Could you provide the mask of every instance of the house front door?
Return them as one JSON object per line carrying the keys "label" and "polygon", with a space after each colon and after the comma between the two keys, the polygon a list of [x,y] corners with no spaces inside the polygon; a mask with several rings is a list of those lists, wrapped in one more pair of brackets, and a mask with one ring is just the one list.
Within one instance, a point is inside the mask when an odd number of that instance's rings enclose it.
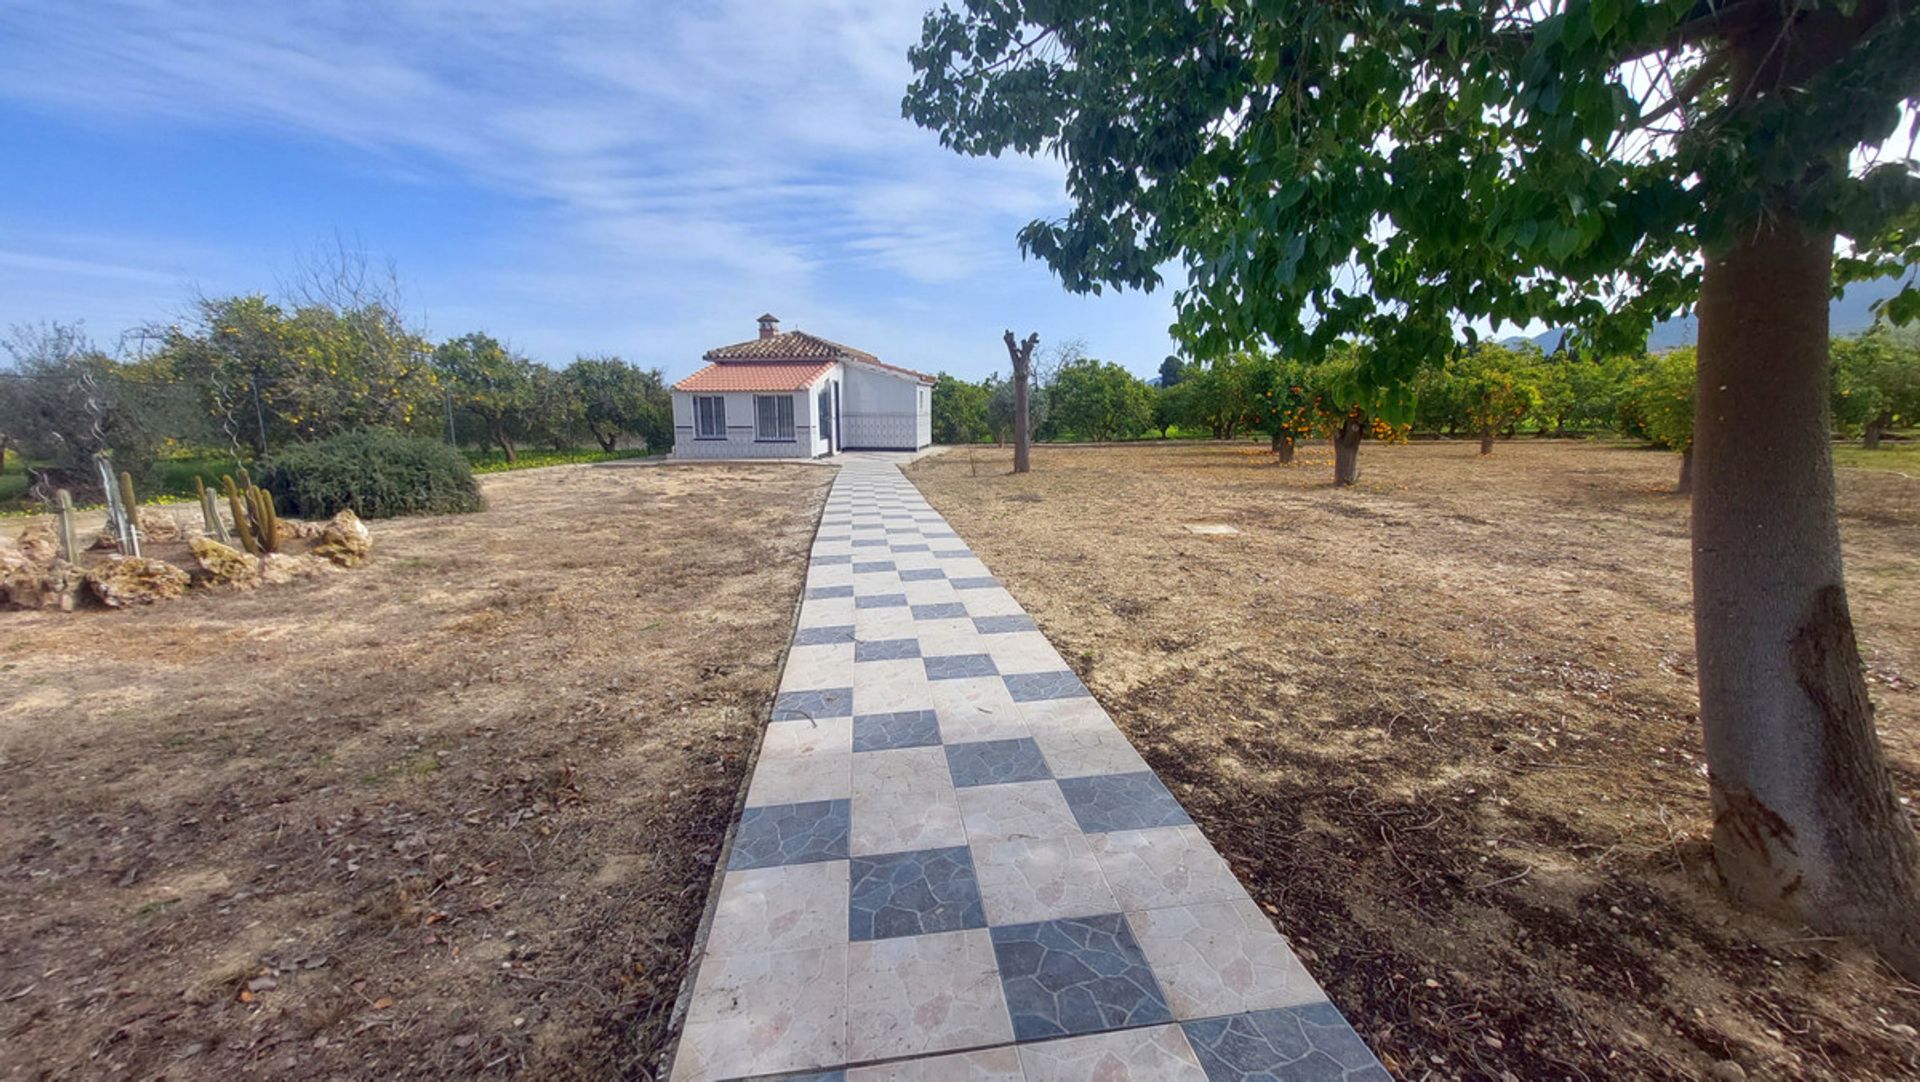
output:
{"label": "house front door", "polygon": [[834,430],[832,406],[830,400],[830,392],[827,387],[823,387],[818,396],[818,425],[827,442],[829,455],[835,452],[834,439],[836,434]]}

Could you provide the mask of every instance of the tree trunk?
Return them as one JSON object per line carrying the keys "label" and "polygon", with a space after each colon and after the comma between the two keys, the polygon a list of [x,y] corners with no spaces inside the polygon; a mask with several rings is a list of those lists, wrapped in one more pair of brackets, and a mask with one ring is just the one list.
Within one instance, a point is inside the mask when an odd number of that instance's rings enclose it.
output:
{"label": "tree trunk", "polygon": [[1492,454],[1494,446],[1495,434],[1491,427],[1482,429],[1480,436],[1480,455],[1485,456]]}
{"label": "tree trunk", "polygon": [[1343,420],[1340,428],[1334,436],[1335,466],[1334,482],[1336,486],[1350,486],[1358,480],[1358,454],[1360,442],[1368,427],[1365,417],[1356,413],[1350,413]]}
{"label": "tree trunk", "polygon": [[1763,222],[1744,226],[1730,248],[1707,258],[1700,302],[1692,509],[1694,602],[1701,720],[1711,777],[1714,855],[1723,882],[1735,900],[1832,932],[1861,936],[1910,978],[1920,978],[1920,844],[1900,807],[1878,742],[1845,593],[1828,425],[1828,316],[1833,236],[1803,230],[1793,216],[1776,208]]}
{"label": "tree trunk", "polygon": [[517,460],[516,450],[512,439],[502,424],[497,424],[490,427],[490,434],[493,440],[502,451],[508,464],[514,464]]}
{"label": "tree trunk", "polygon": [[1275,436],[1274,449],[1278,456],[1279,464],[1288,464],[1293,461],[1295,454],[1295,441],[1291,434]]}
{"label": "tree trunk", "polygon": [[1025,340],[1017,342],[1012,331],[1008,329],[1003,336],[1013,370],[1014,388],[1014,461],[1013,472],[1017,474],[1030,472],[1030,441],[1031,431],[1029,422],[1031,354],[1038,340],[1037,333],[1029,335]]}
{"label": "tree trunk", "polygon": [[615,451],[619,433],[618,429],[612,429],[606,435],[602,435],[599,429],[590,425],[589,429],[596,441],[604,452],[610,454]]}
{"label": "tree trunk", "polygon": [[1675,492],[1679,494],[1692,494],[1693,488],[1694,451],[1690,443],[1681,453],[1681,462]]}
{"label": "tree trunk", "polygon": [[1867,422],[1863,428],[1862,439],[1862,447],[1867,450],[1878,450],[1886,429],[1890,426],[1892,419],[1890,413],[1884,411]]}

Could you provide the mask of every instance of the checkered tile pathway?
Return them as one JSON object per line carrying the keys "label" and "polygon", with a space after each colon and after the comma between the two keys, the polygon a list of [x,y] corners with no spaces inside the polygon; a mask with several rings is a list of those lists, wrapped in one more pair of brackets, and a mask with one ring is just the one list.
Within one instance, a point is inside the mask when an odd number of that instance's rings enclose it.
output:
{"label": "checkered tile pathway", "polygon": [[672,1076],[675,1082],[728,1079],[913,1080],[1374,1080],[1388,1077],[1179,805],[1015,601],[891,463],[854,461],[839,472],[818,531],[796,634],[705,939]]}

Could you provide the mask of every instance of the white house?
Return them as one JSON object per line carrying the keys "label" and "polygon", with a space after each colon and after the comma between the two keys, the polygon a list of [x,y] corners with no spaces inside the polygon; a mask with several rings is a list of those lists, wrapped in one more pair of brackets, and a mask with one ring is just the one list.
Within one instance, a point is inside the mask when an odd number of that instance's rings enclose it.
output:
{"label": "white house", "polygon": [[781,332],[776,316],[762,315],[756,339],[707,351],[707,366],[675,384],[672,390],[676,456],[685,458],[820,457],[846,450],[917,450],[931,444],[931,393],[934,377],[882,362],[871,354],[797,330]]}

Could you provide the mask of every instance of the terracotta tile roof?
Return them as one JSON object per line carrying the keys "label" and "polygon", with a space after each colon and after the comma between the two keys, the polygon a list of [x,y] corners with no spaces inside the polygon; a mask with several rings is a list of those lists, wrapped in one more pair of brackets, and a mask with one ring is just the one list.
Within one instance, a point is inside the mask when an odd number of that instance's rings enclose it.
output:
{"label": "terracotta tile roof", "polygon": [[721,347],[709,351],[703,356],[711,361],[756,360],[838,360],[850,358],[876,360],[871,354],[801,331],[795,330]]}
{"label": "terracotta tile roof", "polygon": [[675,390],[703,393],[736,392],[780,393],[798,391],[809,386],[833,367],[834,360],[812,362],[740,362],[712,363],[675,384]]}
{"label": "terracotta tile roof", "polygon": [[705,353],[704,359],[715,362],[735,363],[743,361],[804,361],[833,360],[858,362],[932,383],[935,377],[914,370],[882,362],[873,354],[801,331],[795,330],[713,349]]}

